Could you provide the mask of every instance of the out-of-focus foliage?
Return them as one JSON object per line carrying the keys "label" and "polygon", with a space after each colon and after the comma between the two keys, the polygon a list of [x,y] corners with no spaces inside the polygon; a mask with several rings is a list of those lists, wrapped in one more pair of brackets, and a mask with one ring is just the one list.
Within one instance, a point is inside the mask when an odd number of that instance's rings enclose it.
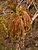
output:
{"label": "out-of-focus foliage", "polygon": [[[31,30],[32,30],[32,25],[30,24],[32,19],[31,19],[32,17],[31,16],[33,16],[34,13],[36,10],[34,10],[34,7],[33,10],[29,8],[29,9],[27,9],[25,7],[23,8],[23,6],[22,5],[18,7],[18,8],[16,9],[17,6],[18,4],[17,3],[19,2],[17,0],[0,0],[0,48],[1,50],[15,50],[19,48],[20,50],[28,50],[28,48],[31,48],[31,46],[33,42],[33,48],[35,46],[36,42],[34,42],[35,35],[34,37],[32,37],[32,35],[31,34],[33,34],[33,33],[31,33]],[[33,11],[33,14],[31,14],[32,13],[31,11]],[[35,26],[34,27],[36,29]],[[32,40],[32,43],[31,43]],[[30,46],[28,47],[28,46]],[[29,1],[30,1],[30,0]],[[33,10],[34,10],[34,11]],[[37,20],[38,20],[38,19]],[[36,20],[35,20],[36,21]],[[37,24],[38,25],[38,24]],[[37,26],[38,27],[38,26]],[[38,30],[38,29],[37,29]],[[38,34],[37,34],[38,35]],[[30,37],[31,36],[31,37]],[[37,36],[36,36],[37,37]],[[31,38],[31,39],[30,38]],[[32,38],[33,38],[33,39]],[[29,45],[28,44],[29,44]],[[30,45],[31,44],[31,45]],[[26,47],[26,48],[25,48]],[[35,48],[34,48],[35,49]],[[37,50],[37,49],[36,50]]]}

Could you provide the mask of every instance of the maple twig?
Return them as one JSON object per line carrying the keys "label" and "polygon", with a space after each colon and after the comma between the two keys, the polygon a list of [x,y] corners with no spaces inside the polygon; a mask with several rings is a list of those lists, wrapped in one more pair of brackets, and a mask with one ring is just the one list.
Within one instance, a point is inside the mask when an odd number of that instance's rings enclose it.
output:
{"label": "maple twig", "polygon": [[17,9],[21,4],[23,0],[21,0],[18,4],[16,8]]}
{"label": "maple twig", "polygon": [[35,8],[37,11],[37,8],[35,4],[35,2],[33,2]]}
{"label": "maple twig", "polygon": [[31,25],[36,18],[37,18],[38,14],[38,12],[37,14],[38,10],[37,9],[37,12],[36,12],[33,17],[31,23]]}
{"label": "maple twig", "polygon": [[33,0],[32,0],[28,7],[27,8],[28,10],[29,8],[33,2]]}

